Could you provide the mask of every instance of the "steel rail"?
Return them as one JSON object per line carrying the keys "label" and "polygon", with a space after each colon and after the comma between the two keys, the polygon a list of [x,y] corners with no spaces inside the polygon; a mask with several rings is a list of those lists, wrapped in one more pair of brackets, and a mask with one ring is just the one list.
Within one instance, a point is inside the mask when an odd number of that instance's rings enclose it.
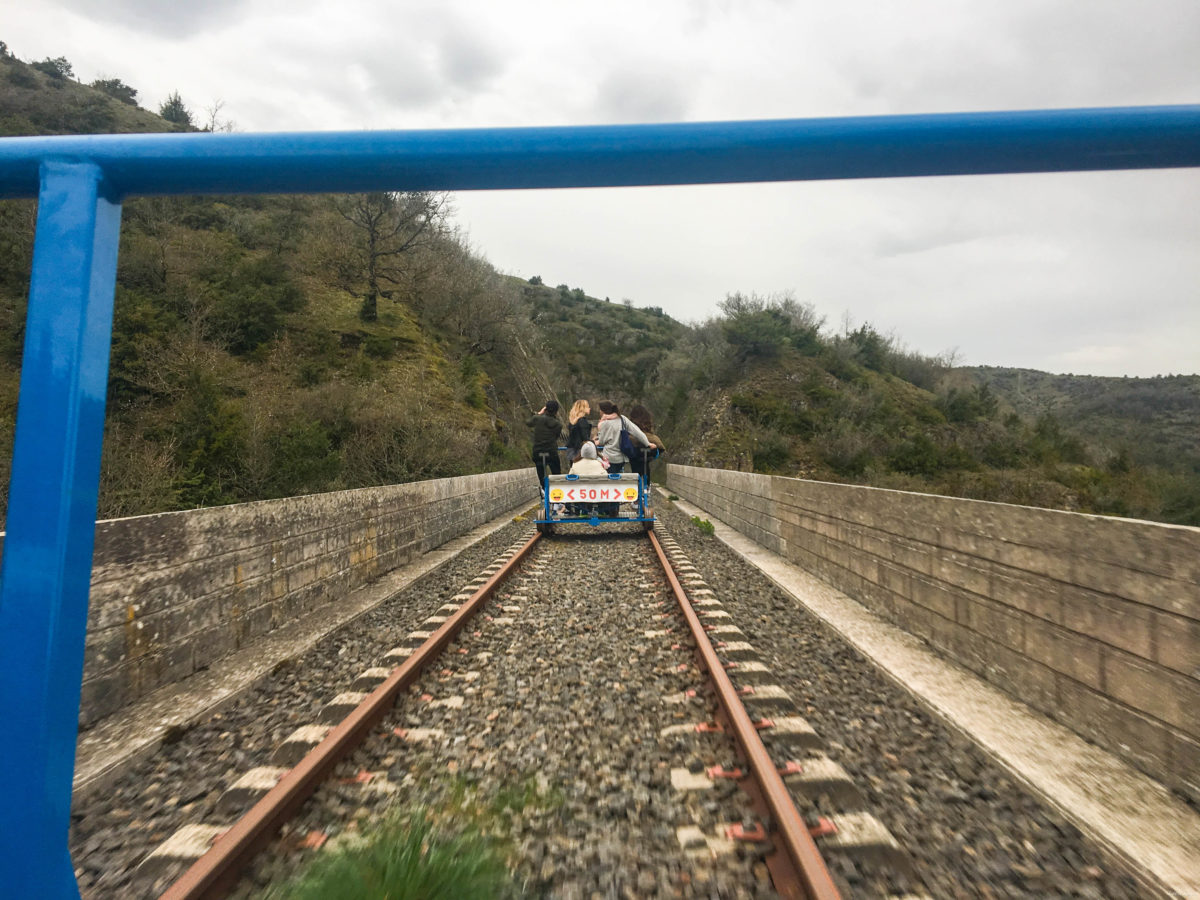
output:
{"label": "steel rail", "polygon": [[316,789],[338,762],[355,749],[392,707],[398,694],[416,680],[425,666],[440,654],[472,616],[531,551],[542,535],[535,534],[499,571],[495,573],[377,688],[293,768],[281,780],[277,785],[217,840],[209,851],[197,861],[161,895],[160,900],[197,900],[224,896],[253,857]]}
{"label": "steel rail", "polygon": [[[673,569],[656,535],[651,531],[648,535],[696,642],[698,650],[716,690],[723,710],[771,817],[784,852],[799,885],[809,900],[837,900],[841,897],[811,836],[740,698]],[[776,890],[784,895],[788,885],[775,884]]]}

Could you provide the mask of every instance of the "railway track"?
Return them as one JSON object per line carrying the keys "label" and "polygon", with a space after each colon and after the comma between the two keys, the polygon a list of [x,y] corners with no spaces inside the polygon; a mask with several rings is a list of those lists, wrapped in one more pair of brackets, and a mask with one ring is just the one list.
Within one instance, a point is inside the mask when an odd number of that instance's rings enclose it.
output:
{"label": "railway track", "polygon": [[[308,717],[293,711],[288,730],[277,724],[256,742],[223,731],[226,744],[242,745],[219,776],[174,797],[189,814],[146,834],[158,842],[125,856],[126,874],[82,882],[84,897],[131,896],[254,896],[291,875],[323,843],[354,843],[387,808],[407,804],[438,810],[509,796],[503,824],[516,874],[526,894],[557,896],[832,896],[919,896],[923,877],[863,799],[877,793],[854,785],[838,761],[839,741],[831,755],[742,629],[761,632],[762,624],[720,595],[660,525],[661,549],[639,534],[584,531],[539,542],[528,527],[475,576],[425,598],[424,613],[383,611],[366,632],[383,638],[341,669],[342,684],[297,670],[281,673],[296,694],[309,687]],[[331,640],[323,654],[352,657],[367,637]],[[366,740],[339,761],[309,755],[318,744],[344,750],[360,735]],[[811,836],[829,871],[810,873]],[[415,662],[422,644],[444,651],[432,664]],[[408,619],[399,638],[388,631],[390,618]],[[500,576],[502,565],[521,556],[516,572]],[[737,737],[738,719],[758,725]],[[709,668],[727,683],[706,685]],[[373,691],[377,709],[361,707]],[[253,703],[274,705],[269,692]],[[834,713],[857,722],[855,710]],[[681,605],[677,587],[691,598]]]}
{"label": "railway track", "polygon": [[[270,766],[253,766],[231,781],[209,821],[186,824],[147,856],[134,883],[150,896],[197,852],[205,851],[163,895],[172,898],[252,894],[257,884],[277,879],[303,844],[355,831],[364,813],[393,803],[405,783],[420,783],[430,805],[468,780],[500,786],[541,782],[545,790],[571,785],[551,817],[519,844],[517,869],[531,892],[567,895],[595,890],[644,896],[715,892],[750,896],[835,897],[840,895],[810,835],[875,870],[875,895],[896,895],[912,881],[899,848],[877,821],[856,809],[859,796],[833,762],[818,753],[819,739],[788,704],[716,598],[671,539],[586,532],[539,544],[537,534],[511,547],[350,686],[276,747]],[[571,860],[589,857],[589,846],[607,849],[599,873]],[[563,760],[590,760],[590,778],[563,768]],[[535,667],[522,678],[508,671],[514,658]],[[299,825],[287,824],[315,790]],[[613,750],[597,757],[597,735]],[[578,655],[603,647],[607,652],[586,660]],[[251,872],[239,888],[237,878],[249,864]],[[506,749],[516,759],[500,764]],[[758,733],[769,732],[768,751]]]}

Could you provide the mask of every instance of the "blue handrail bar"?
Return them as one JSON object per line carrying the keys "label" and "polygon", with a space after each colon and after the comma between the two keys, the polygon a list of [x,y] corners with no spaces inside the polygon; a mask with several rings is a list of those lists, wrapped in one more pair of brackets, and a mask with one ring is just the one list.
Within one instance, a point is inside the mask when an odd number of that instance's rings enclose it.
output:
{"label": "blue handrail bar", "polygon": [[109,135],[10,138],[0,141],[0,197],[36,196],[41,165],[45,160],[86,160],[100,167],[116,196],[156,194],[342,192],[378,190],[470,190],[690,184],[1185,167],[1200,165],[1200,105],[988,112],[755,121],[564,127],[309,133]]}
{"label": "blue handrail bar", "polygon": [[660,185],[1190,167],[1200,166],[1200,105],[645,125],[347,133],[114,135],[0,138],[0,198],[39,197],[11,476],[7,530],[0,572],[0,717],[8,736],[0,742],[0,820],[9,826],[0,845],[0,883],[11,897],[78,898],[67,842],[83,661],[122,198],[127,196],[218,193],[308,193],[386,190],[452,190]]}

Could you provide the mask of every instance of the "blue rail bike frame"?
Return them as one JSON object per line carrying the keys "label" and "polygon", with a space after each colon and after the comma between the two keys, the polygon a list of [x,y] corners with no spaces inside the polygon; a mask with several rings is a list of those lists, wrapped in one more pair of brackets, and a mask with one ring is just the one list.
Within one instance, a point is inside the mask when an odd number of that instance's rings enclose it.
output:
{"label": "blue rail bike frame", "polygon": [[122,199],[129,196],[222,193],[310,193],[385,190],[464,190],[659,185],[1190,167],[1200,166],[1200,105],[648,125],[346,133],[117,135],[0,138],[0,198],[38,197],[38,212],[0,586],[0,718],[7,732],[0,744],[0,821],[7,823],[0,849],[0,884],[9,897],[79,897],[67,844]]}

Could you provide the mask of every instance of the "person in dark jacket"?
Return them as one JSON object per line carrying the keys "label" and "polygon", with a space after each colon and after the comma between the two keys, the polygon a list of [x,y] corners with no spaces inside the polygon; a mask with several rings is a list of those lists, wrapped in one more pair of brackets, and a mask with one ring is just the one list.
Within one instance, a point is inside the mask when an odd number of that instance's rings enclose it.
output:
{"label": "person in dark jacket", "polygon": [[533,433],[532,457],[536,467],[539,484],[544,486],[547,471],[552,474],[561,474],[561,468],[558,450],[558,441],[563,431],[562,424],[556,417],[560,404],[555,400],[549,400],[542,409],[528,419],[526,423]]}
{"label": "person in dark jacket", "polygon": [[568,464],[572,463],[580,458],[583,444],[592,440],[593,425],[588,418],[590,411],[590,405],[587,400],[579,399],[573,405],[568,415],[569,431],[566,444],[567,450]]}

